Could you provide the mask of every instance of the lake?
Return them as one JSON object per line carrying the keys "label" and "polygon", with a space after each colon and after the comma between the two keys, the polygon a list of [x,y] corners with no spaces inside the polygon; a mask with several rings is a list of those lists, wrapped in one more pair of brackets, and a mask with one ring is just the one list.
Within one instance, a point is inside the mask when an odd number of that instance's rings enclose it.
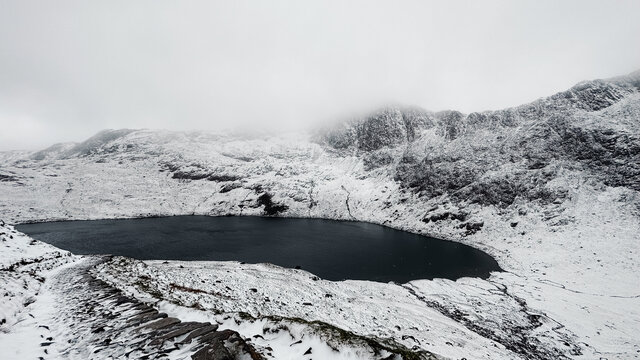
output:
{"label": "lake", "polygon": [[270,263],[290,268],[301,268],[324,279],[336,281],[350,279],[403,283],[417,279],[476,277],[487,278],[492,271],[500,271],[498,264],[491,256],[477,249],[458,243],[423,236],[368,223],[313,219],[250,217],[176,216],[171,217],[111,220],[67,221],[17,225],[16,229],[32,237],[77,254],[107,254],[120,255],[142,260],[194,260],[239,261],[249,263]]}

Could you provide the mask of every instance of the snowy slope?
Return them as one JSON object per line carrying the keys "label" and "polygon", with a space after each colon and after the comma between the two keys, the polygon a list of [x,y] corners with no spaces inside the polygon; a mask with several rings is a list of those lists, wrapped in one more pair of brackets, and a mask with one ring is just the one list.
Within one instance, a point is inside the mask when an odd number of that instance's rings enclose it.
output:
{"label": "snowy slope", "polygon": [[[58,219],[93,219],[186,214],[225,215],[266,215],[361,220],[462,242],[492,254],[504,270],[485,281],[476,279],[416,281],[401,286],[363,282],[308,282],[308,276],[256,264],[248,275],[238,263],[184,264],[184,271],[175,264],[148,263],[150,270],[127,264],[125,274],[151,274],[170,283],[191,278],[185,274],[191,268],[194,282],[213,276],[231,284],[232,291],[243,291],[242,283],[259,283],[265,297],[290,296],[283,306],[248,297],[245,301],[215,302],[204,295],[176,299],[160,281],[158,290],[182,305],[197,302],[206,309],[324,321],[359,334],[393,338],[400,343],[452,358],[627,358],[640,357],[640,284],[636,278],[640,248],[640,72],[625,77],[581,83],[562,93],[515,108],[467,115],[452,111],[434,113],[414,108],[388,108],[317,133],[242,136],[237,134],[187,133],[147,130],[105,131],[82,143],[57,146],[40,153],[3,155],[0,170],[0,218],[12,223]],[[333,299],[357,316],[341,318],[332,306],[314,310],[292,304],[313,294],[324,292],[339,286],[341,294]],[[395,313],[398,319],[415,322],[416,330],[396,332],[394,324],[371,321],[383,308]],[[119,287],[132,287],[129,279],[112,275],[121,265],[106,263],[98,275]],[[306,291],[295,294],[282,294],[282,277]],[[348,300],[366,292],[374,306]],[[389,292],[404,300],[384,299]]]}
{"label": "snowy slope", "polygon": [[[284,319],[254,320],[234,317],[237,311],[208,313],[178,307],[169,303],[155,304],[137,293],[125,293],[91,274],[94,268],[102,269],[109,259],[89,256],[79,257],[32,239],[18,232],[11,226],[0,223],[0,236],[3,254],[0,278],[3,288],[3,302],[0,311],[0,345],[3,359],[85,359],[90,358],[211,359],[250,359],[254,360],[321,357],[336,359],[388,359],[401,354],[406,359],[435,359],[436,357],[424,351],[413,351],[389,339],[364,338],[340,329]],[[137,280],[133,286],[139,286],[144,275],[129,273],[125,278]],[[181,291],[195,291],[185,287]],[[120,288],[127,289],[126,285],[120,284]]]}

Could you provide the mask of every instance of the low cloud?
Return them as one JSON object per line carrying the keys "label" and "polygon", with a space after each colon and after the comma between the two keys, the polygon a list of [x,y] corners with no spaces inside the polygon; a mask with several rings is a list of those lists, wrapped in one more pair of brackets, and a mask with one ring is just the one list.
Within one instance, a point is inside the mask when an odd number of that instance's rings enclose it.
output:
{"label": "low cloud", "polygon": [[420,106],[432,110],[455,109],[467,112],[515,106],[564,89],[581,80],[618,75],[633,71],[640,63],[640,47],[636,46],[640,27],[634,16],[640,12],[639,1],[575,1],[557,2],[465,1],[432,2],[414,1],[388,2],[366,1],[219,1],[215,2],[127,1],[94,2],[72,1],[49,2],[23,1],[3,2],[0,23],[0,150],[24,148],[37,149],[60,141],[79,141],[104,128],[161,128],[181,130],[229,128],[239,126],[272,129],[298,129],[392,103]]}

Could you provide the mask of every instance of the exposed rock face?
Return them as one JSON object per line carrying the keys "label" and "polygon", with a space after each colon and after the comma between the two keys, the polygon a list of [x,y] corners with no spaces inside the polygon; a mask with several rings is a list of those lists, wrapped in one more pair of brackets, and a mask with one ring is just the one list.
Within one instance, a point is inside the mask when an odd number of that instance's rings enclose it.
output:
{"label": "exposed rock face", "polygon": [[18,182],[20,179],[17,177],[10,174],[1,174],[0,172],[0,181],[7,182]]}
{"label": "exposed rock face", "polygon": [[340,128],[330,130],[323,136],[323,140],[338,150],[353,147],[362,151],[374,151],[385,147],[401,145],[413,141],[420,129],[432,126],[433,122],[433,115],[429,112],[416,108],[401,109],[392,107],[382,109],[364,118],[353,120]]}
{"label": "exposed rock face", "polygon": [[567,192],[566,187],[550,185],[564,169],[587,171],[609,186],[623,186],[638,190],[640,186],[640,124],[638,91],[640,87],[640,74],[635,73],[628,76],[580,83],[567,91],[516,108],[465,115],[456,111],[406,113],[397,109],[385,109],[348,127],[328,133],[325,137],[328,144],[335,145],[334,139],[342,139],[336,149],[354,146],[361,154],[368,170],[395,163],[394,177],[406,187],[413,189],[428,199],[447,194],[453,200],[485,205],[510,206],[517,198],[548,203],[564,198]]}
{"label": "exposed rock face", "polygon": [[288,206],[280,203],[276,203],[272,201],[273,195],[267,192],[266,192],[258,197],[257,202],[258,205],[264,206],[264,211],[265,215],[272,216],[276,215],[285,211],[288,209]]}
{"label": "exposed rock face", "polygon": [[[560,120],[548,125],[559,135],[549,141],[548,147],[558,152],[559,157],[576,162],[593,172],[608,186],[624,186],[640,191],[640,139],[637,132],[630,132],[626,129],[619,129],[603,127],[590,129],[577,126],[566,120]],[[638,126],[639,121],[634,125]]]}
{"label": "exposed rock face", "polygon": [[229,330],[219,330],[217,324],[198,322],[183,322],[158,311],[154,308],[122,293],[119,289],[114,288],[103,281],[95,278],[89,272],[96,260],[92,259],[64,270],[54,276],[50,281],[65,284],[56,288],[64,302],[57,305],[58,318],[52,319],[56,324],[48,323],[48,327],[53,327],[71,320],[75,326],[70,330],[74,343],[55,345],[55,350],[68,355],[72,358],[79,358],[90,349],[101,358],[118,358],[123,357],[157,359],[168,355],[190,353],[192,359],[209,359],[222,360],[245,359],[260,360],[264,358],[250,346],[237,332]]}
{"label": "exposed rock face", "polygon": [[637,72],[626,77],[621,77],[608,80],[602,80],[588,81],[578,84],[569,90],[555,95],[551,97],[559,105],[554,109],[560,109],[562,106],[567,107],[576,107],[583,110],[590,111],[597,111],[609,107],[622,99],[626,96],[640,89],[640,80]]}
{"label": "exposed rock face", "polygon": [[464,130],[464,125],[462,122],[465,117],[464,114],[457,111],[444,111],[436,113],[436,118],[440,124],[441,135],[448,140],[453,140],[457,138]]}
{"label": "exposed rock face", "polygon": [[356,134],[358,141],[357,146],[359,150],[368,151],[377,150],[385,146],[393,146],[401,144],[407,141],[407,133],[401,112],[395,109],[385,109],[361,122],[356,128]]}

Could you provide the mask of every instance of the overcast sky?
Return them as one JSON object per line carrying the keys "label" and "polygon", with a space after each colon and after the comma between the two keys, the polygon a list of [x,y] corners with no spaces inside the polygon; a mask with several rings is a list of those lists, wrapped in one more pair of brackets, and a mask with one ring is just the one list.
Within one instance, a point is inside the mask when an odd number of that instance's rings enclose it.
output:
{"label": "overcast sky", "polygon": [[456,109],[465,112],[497,109],[522,104],[567,88],[582,80],[611,77],[640,69],[640,1],[353,1],[238,1],[60,1],[0,0],[0,149],[38,149],[61,141],[81,141],[104,128],[218,129],[237,126],[298,128],[371,110],[387,103],[417,105],[430,110]]}

